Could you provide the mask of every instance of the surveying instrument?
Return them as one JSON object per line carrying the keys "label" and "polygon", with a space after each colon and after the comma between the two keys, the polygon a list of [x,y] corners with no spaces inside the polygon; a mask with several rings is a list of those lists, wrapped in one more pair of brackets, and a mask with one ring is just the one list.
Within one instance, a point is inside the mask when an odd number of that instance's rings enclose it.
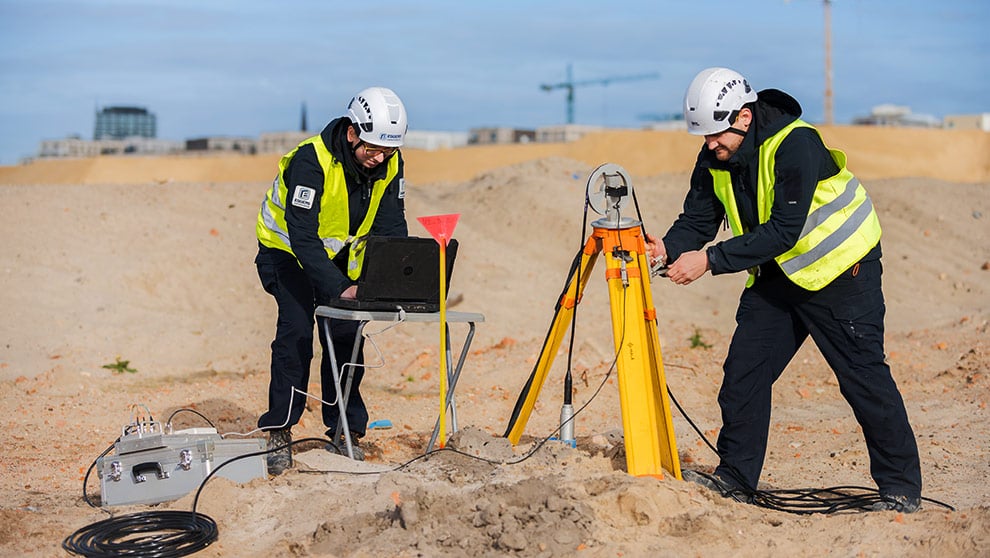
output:
{"label": "surveying instrument", "polygon": [[[589,177],[586,192],[586,205],[603,218],[592,222],[593,231],[572,264],[566,287],[556,306],[554,318],[535,366],[517,401],[505,434],[513,445],[518,444],[569,323],[572,319],[599,254],[603,254],[606,261],[605,274],[608,286],[628,474],[636,476],[664,476],[664,470],[681,480],[681,474],[662,362],[655,309],[650,288],[651,269],[648,262],[643,222],[621,215],[634,191],[625,169],[608,162],[598,167]],[[568,370],[561,414],[560,440],[573,443],[573,409],[571,405],[571,378]]]}

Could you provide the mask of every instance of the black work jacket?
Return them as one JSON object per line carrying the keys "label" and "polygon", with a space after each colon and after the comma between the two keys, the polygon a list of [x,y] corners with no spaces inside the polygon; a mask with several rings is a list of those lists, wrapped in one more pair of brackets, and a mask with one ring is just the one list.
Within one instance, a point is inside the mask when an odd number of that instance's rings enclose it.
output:
{"label": "black work jacket", "polygon": [[[798,101],[780,90],[769,89],[758,92],[758,99],[752,106],[754,120],[738,151],[726,162],[718,161],[706,144],[702,147],[690,179],[690,188],[685,200],[682,212],[663,239],[669,261],[673,262],[684,252],[700,249],[715,238],[725,220],[725,209],[715,194],[711,168],[729,171],[736,201],[745,233],[710,246],[706,249],[712,274],[737,272],[759,265],[761,273],[783,273],[773,258],[787,251],[795,245],[804,226],[818,182],[839,173],[839,169],[817,132],[811,128],[797,128],[790,132],[777,149],[775,159],[774,198],[769,221],[759,224],[757,204],[757,183],[759,167],[759,149],[762,143],[801,116],[802,111]],[[879,258],[879,245],[863,259]]]}
{"label": "black work jacket", "polygon": [[[347,274],[348,249],[341,250],[334,259],[330,259],[318,235],[320,215],[320,202],[324,188],[324,173],[312,144],[307,144],[298,149],[284,172],[284,180],[288,186],[305,185],[316,191],[312,208],[306,209],[287,203],[285,215],[292,250],[313,286],[318,304],[323,304],[336,297],[352,283]],[[329,123],[319,134],[333,157],[342,163],[348,191],[349,234],[355,234],[369,211],[373,182],[385,177],[388,163],[384,162],[372,169],[365,169],[357,163],[353,149],[347,141],[346,133],[350,122],[348,118],[338,118]],[[388,185],[380,203],[370,234],[378,236],[408,236],[404,205],[404,163],[398,150],[392,157],[399,157],[398,173]],[[259,257],[281,258],[292,257],[289,253],[261,246]]]}

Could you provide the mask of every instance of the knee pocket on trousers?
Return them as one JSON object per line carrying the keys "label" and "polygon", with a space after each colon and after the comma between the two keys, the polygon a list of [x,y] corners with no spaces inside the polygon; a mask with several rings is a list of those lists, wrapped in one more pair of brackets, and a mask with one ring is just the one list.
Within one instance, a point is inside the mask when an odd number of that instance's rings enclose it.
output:
{"label": "knee pocket on trousers", "polygon": [[885,308],[882,290],[870,290],[846,297],[831,307],[832,316],[841,324],[843,330],[853,339],[862,339],[876,332],[882,331],[882,325]]}

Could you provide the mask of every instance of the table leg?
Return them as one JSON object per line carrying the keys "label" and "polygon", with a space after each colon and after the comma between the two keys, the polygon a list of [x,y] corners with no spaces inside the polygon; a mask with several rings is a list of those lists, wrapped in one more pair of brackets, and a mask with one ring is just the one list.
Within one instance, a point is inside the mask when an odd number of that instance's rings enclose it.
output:
{"label": "table leg", "polygon": [[[325,318],[325,333],[337,397],[338,415],[338,422],[335,429],[334,444],[343,436],[348,458],[354,459],[353,447],[346,415],[347,404],[349,397],[353,373],[353,366],[348,366],[342,390],[340,369],[337,362],[330,329],[330,318]],[[361,349],[360,342],[363,330],[368,321],[361,321],[356,331],[353,351],[351,357],[350,364],[357,361],[358,353]],[[350,363],[344,363],[345,366]]]}
{"label": "table leg", "polygon": [[447,328],[445,328],[446,338],[446,356],[447,385],[451,387],[446,402],[448,415],[451,419],[451,432],[457,432],[458,426],[456,411],[456,404],[454,396],[453,386],[455,382],[454,377],[456,372],[453,366],[451,345],[449,329],[449,323]]}
{"label": "table leg", "polygon": [[[454,408],[454,391],[462,368],[467,356],[475,331],[475,322],[468,322],[469,329],[459,355],[457,364],[451,377],[448,372],[449,382],[448,391],[445,404],[452,409]],[[430,440],[427,448],[427,452],[432,451],[435,443],[439,435],[439,430],[440,426],[438,417]],[[448,353],[446,356],[449,364],[450,360],[449,323],[448,325]],[[456,415],[452,415],[452,425],[455,432],[457,431],[456,420]]]}

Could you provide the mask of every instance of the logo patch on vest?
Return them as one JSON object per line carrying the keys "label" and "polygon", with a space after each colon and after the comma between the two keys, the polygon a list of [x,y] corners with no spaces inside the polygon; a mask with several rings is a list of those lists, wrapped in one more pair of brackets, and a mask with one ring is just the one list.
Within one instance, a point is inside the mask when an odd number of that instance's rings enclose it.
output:
{"label": "logo patch on vest", "polygon": [[400,178],[398,182],[398,198],[400,199],[404,199],[405,195],[405,182],[404,178]]}
{"label": "logo patch on vest", "polygon": [[313,188],[297,185],[294,190],[293,197],[291,201],[291,205],[305,209],[311,209],[315,195],[315,191]]}

